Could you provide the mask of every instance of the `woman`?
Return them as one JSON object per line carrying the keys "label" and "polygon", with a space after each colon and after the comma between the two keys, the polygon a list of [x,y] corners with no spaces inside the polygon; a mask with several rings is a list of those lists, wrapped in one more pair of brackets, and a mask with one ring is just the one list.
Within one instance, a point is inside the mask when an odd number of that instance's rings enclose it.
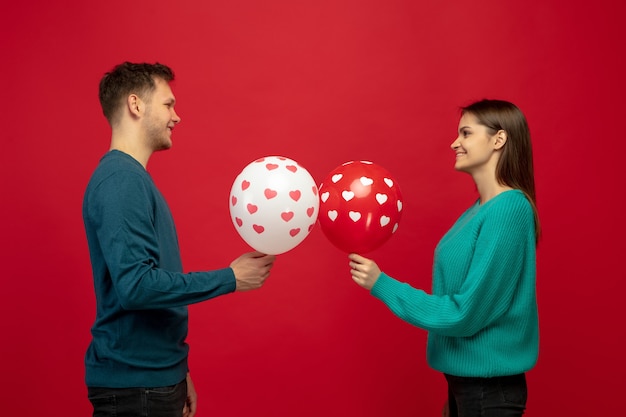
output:
{"label": "woman", "polygon": [[540,231],[536,207],[531,141],[527,122],[521,111],[511,103],[499,100],[483,100],[462,108],[457,139],[450,145],[456,156],[455,169],[472,175],[480,198],[463,213],[437,245],[434,256],[432,295],[400,282],[383,273],[375,262],[357,254],[349,254],[352,279],[359,285],[386,304],[391,311],[405,321],[428,331],[427,359],[430,366],[444,374],[448,384],[448,401],[443,411],[451,416],[519,416],[524,413],[527,396],[525,373],[535,365],[538,354],[538,322],[535,283],[535,250]]}

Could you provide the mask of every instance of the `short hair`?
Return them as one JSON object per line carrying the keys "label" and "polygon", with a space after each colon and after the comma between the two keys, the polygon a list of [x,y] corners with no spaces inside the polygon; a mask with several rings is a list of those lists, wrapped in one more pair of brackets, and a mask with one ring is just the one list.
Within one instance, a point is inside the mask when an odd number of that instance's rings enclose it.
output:
{"label": "short hair", "polygon": [[535,232],[537,240],[541,233],[536,205],[536,199],[534,175],[533,158],[530,131],[525,116],[517,106],[507,101],[483,99],[461,108],[462,115],[468,113],[476,117],[478,123],[487,127],[490,136],[503,129],[507,134],[507,141],[504,146],[502,154],[496,167],[496,178],[502,184],[522,191],[528,198],[533,208],[535,216]]}
{"label": "short hair", "polygon": [[116,66],[109,72],[105,73],[100,82],[99,87],[99,98],[103,113],[110,125],[112,126],[124,100],[131,94],[136,94],[144,100],[155,90],[155,78],[160,78],[167,82],[174,80],[174,73],[168,66],[158,63],[137,63],[125,62]]}

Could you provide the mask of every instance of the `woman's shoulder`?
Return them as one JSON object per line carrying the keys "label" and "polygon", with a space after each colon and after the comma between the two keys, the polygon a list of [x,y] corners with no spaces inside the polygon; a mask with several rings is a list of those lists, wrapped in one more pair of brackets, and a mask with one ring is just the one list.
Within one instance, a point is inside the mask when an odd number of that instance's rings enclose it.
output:
{"label": "woman's shoulder", "polygon": [[524,192],[518,189],[511,189],[502,192],[497,195],[491,199],[488,203],[491,203],[491,205],[514,205],[518,204],[525,205],[531,205],[527,197]]}
{"label": "woman's shoulder", "polygon": [[506,218],[527,217],[532,218],[534,217],[532,206],[527,196],[520,189],[513,189],[502,192],[487,202],[481,211],[486,215],[493,217],[497,216]]}

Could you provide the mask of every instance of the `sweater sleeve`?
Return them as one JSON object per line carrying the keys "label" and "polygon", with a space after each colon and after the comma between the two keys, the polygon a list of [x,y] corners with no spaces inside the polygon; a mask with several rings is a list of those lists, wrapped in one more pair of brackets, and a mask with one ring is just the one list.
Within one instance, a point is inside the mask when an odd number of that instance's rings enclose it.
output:
{"label": "sweater sleeve", "polygon": [[[472,336],[499,318],[509,307],[526,258],[525,253],[528,239],[534,237],[528,230],[534,230],[532,210],[524,197],[513,199],[512,204],[493,204],[485,211],[478,229],[474,248],[467,271],[462,279],[462,285],[454,291],[438,295],[429,294],[382,274],[372,289],[372,295],[383,301],[393,313],[402,319],[416,326],[440,335],[462,337]],[[444,280],[451,278],[444,275],[438,278]],[[448,267],[445,272],[452,273]]]}
{"label": "sweater sleeve", "polygon": [[156,213],[154,198],[149,185],[139,174],[127,172],[123,174],[114,173],[99,184],[97,191],[91,194],[89,218],[94,222],[99,245],[109,274],[120,303],[124,309],[151,309],[177,307],[203,301],[235,290],[234,274],[231,268],[227,268],[203,272],[183,273],[180,263],[179,249],[174,226],[169,210],[164,203],[168,221],[164,222],[156,217],[163,214]]}

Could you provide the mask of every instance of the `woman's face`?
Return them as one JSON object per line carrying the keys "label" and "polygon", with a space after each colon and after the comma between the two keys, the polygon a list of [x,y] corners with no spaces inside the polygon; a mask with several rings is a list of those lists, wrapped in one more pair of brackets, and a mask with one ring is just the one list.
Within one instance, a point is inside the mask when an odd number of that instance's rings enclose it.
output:
{"label": "woman's face", "polygon": [[458,130],[458,136],[450,146],[456,155],[455,168],[456,170],[474,174],[481,170],[488,169],[495,169],[496,158],[494,156],[496,153],[496,135],[490,135],[487,127],[479,123],[476,117],[470,113],[465,113],[460,120]]}

